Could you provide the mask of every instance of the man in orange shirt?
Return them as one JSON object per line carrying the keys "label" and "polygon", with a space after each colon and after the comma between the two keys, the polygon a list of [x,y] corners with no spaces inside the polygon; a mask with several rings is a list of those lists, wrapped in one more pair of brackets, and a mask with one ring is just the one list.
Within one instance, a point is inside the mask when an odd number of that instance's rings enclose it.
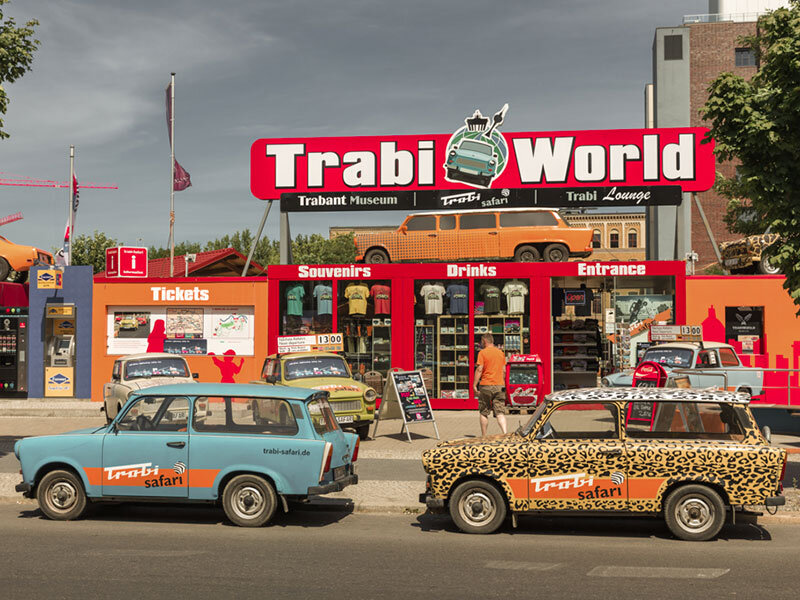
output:
{"label": "man in orange shirt", "polygon": [[494,345],[492,335],[488,333],[481,336],[481,349],[477,358],[477,366],[474,378],[474,387],[479,404],[481,435],[486,437],[490,412],[494,414],[503,433],[507,433],[505,395],[503,390],[505,369],[506,362],[504,353]]}

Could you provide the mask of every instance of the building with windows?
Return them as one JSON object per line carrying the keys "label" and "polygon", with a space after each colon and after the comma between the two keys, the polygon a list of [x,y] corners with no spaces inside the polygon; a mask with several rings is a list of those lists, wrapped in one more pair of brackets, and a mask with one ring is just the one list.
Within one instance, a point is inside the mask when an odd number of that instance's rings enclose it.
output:
{"label": "building with windows", "polygon": [[[789,4],[784,0],[709,0],[707,14],[684,15],[682,25],[656,28],[652,50],[653,80],[645,88],[645,127],[693,127],[708,126],[700,112],[707,99],[707,87],[721,72],[728,71],[748,79],[757,72],[756,57],[752,50],[743,46],[742,37],[757,34],[757,16]],[[711,236],[718,243],[738,237],[727,231],[723,219],[728,201],[713,190],[697,194],[711,232],[710,236],[693,196],[685,193],[680,207],[665,206],[649,208],[647,233],[648,259],[683,259],[688,252],[694,251],[699,255],[698,265],[702,267],[716,261]],[[719,163],[716,170],[728,178],[735,174],[735,163]]]}

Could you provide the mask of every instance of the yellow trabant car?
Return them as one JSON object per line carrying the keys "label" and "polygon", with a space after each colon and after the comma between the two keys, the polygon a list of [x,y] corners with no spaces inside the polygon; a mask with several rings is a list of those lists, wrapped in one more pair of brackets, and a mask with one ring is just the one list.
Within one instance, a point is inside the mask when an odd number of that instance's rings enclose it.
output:
{"label": "yellow trabant car", "polygon": [[[369,386],[354,379],[347,363],[344,358],[334,353],[314,352],[303,352],[271,355],[266,358],[263,364],[260,383],[275,384],[326,391],[337,421],[342,428],[354,429],[362,440],[367,439],[369,428],[374,420],[377,392]],[[280,415],[260,415],[258,403],[254,402],[253,406],[254,416],[266,418],[280,422]]]}
{"label": "yellow trabant car", "polygon": [[619,515],[623,513],[663,517],[672,533],[683,540],[706,540],[717,536],[727,517],[750,506],[776,507],[785,504],[782,489],[787,450],[770,446],[760,432],[749,409],[749,394],[701,389],[657,388],[590,388],[552,393],[538,408],[526,425],[507,435],[442,442],[422,455],[423,467],[428,474],[427,488],[419,500],[432,509],[448,508],[453,521],[465,533],[490,533],[500,527],[509,511],[515,524],[517,515],[526,513]]}

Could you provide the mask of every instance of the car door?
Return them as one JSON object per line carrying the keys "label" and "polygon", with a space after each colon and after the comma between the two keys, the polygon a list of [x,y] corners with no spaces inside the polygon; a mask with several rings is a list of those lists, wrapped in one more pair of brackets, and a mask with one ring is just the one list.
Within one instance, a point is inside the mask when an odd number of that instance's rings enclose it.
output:
{"label": "car door", "polygon": [[189,402],[186,397],[174,396],[141,396],[132,402],[115,421],[110,430],[104,437],[102,457],[102,496],[117,496],[183,498],[188,497],[189,438],[187,427],[189,412]]}
{"label": "car door", "polygon": [[438,216],[438,226],[436,244],[437,259],[441,261],[449,261],[459,259],[462,255],[462,251],[459,240],[459,233],[456,227],[456,215],[452,214]]}
{"label": "car door", "polygon": [[398,259],[402,261],[425,260],[437,260],[437,244],[438,236],[436,215],[420,215],[410,217],[400,229],[397,236],[398,240]]}
{"label": "car door", "polygon": [[488,213],[475,212],[460,215],[458,235],[459,247],[459,258],[469,260],[477,260],[495,258],[500,256],[500,248],[496,214],[492,212]]}
{"label": "car door", "polygon": [[624,444],[620,438],[619,407],[614,403],[569,402],[557,404],[540,427],[529,449],[529,510],[625,510],[628,498],[627,477],[627,460]]}
{"label": "car door", "polygon": [[717,387],[724,390],[725,384],[724,372],[720,368],[720,362],[716,349],[702,349],[697,352],[695,365],[695,369],[702,370],[702,373],[693,374],[691,378],[693,387]]}

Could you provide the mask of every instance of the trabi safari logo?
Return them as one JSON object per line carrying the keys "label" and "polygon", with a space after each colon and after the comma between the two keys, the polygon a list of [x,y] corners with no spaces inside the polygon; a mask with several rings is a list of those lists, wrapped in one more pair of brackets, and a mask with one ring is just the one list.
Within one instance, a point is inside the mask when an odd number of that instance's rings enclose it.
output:
{"label": "trabi safari logo", "polygon": [[508,146],[502,134],[496,129],[503,123],[509,104],[505,104],[492,118],[492,123],[477,110],[469,117],[464,120],[465,124],[452,135],[447,145],[447,157],[444,166],[447,181],[461,183],[478,188],[489,188],[494,180],[503,172],[508,161]]}

